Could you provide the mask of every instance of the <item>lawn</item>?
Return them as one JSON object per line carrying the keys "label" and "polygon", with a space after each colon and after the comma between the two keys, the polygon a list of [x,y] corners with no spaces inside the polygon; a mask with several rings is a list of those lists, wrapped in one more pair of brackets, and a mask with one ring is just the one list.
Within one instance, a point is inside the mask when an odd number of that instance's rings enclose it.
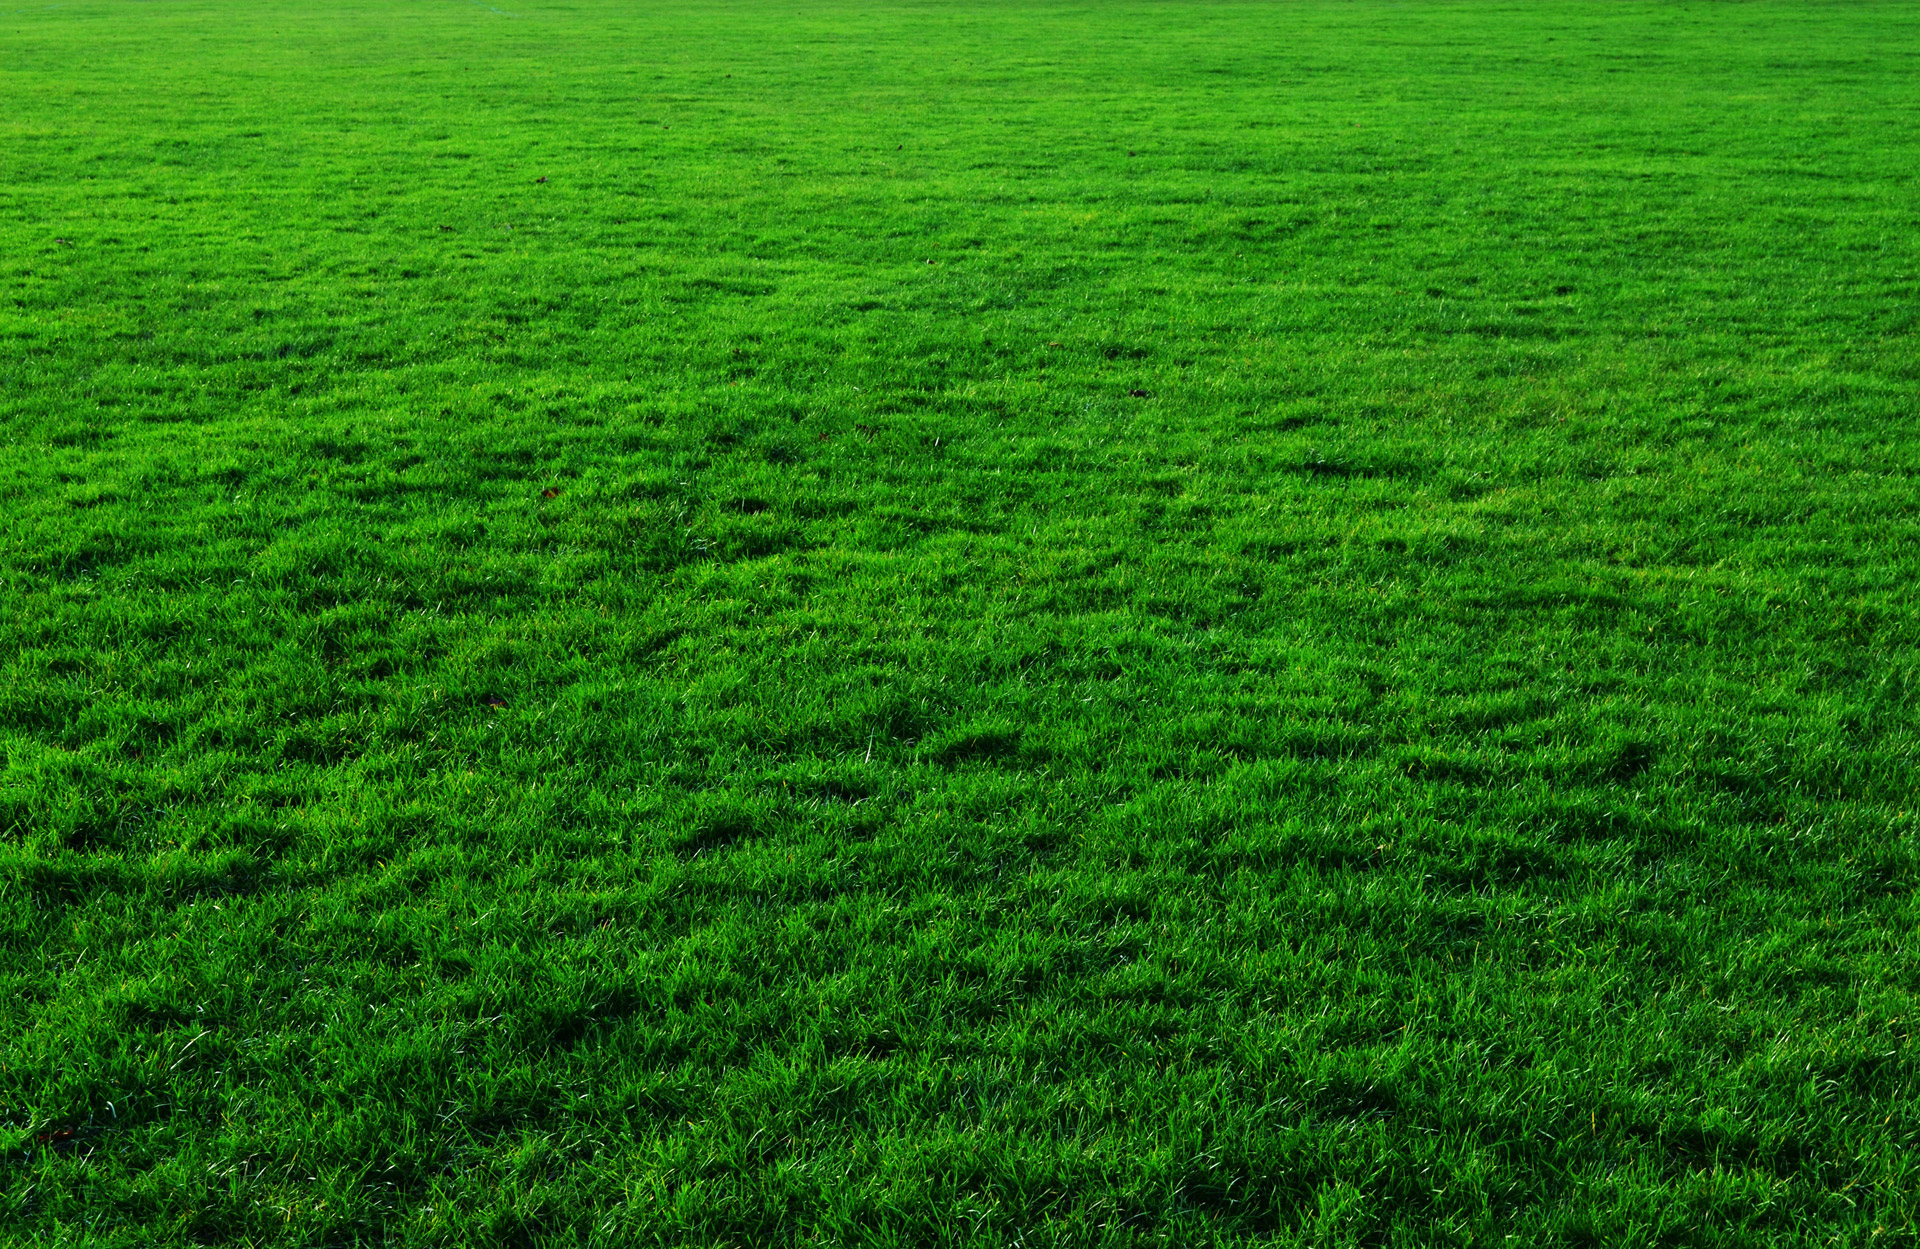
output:
{"label": "lawn", "polygon": [[1907,1245],[1920,1235],[1920,4],[1594,0],[940,0],[80,0],[0,10],[0,1244],[927,1246]]}

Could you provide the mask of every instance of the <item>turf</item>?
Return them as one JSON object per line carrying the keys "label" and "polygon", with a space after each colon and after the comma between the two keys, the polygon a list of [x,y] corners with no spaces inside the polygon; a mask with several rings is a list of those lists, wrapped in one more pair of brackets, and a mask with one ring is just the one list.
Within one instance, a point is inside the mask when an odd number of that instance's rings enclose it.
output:
{"label": "turf", "polygon": [[1166,3],[83,0],[0,12],[0,1239],[34,1245],[1913,1245],[1920,1237],[1916,753],[1920,746],[1920,7],[1902,3]]}

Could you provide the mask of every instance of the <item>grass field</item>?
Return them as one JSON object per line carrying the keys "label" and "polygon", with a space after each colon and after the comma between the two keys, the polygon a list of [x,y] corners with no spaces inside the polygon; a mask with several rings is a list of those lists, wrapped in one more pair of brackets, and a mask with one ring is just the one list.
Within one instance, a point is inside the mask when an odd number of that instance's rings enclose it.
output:
{"label": "grass field", "polygon": [[20,1245],[1913,1245],[1920,1242],[1920,107],[1920,5],[1901,3],[1100,2],[78,0],[0,14],[0,1241]]}

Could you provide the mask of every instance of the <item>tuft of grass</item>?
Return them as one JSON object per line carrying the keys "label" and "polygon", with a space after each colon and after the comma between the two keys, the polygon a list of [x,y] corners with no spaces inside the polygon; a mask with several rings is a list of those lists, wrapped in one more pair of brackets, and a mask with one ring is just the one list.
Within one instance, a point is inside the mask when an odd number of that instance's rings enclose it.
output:
{"label": "tuft of grass", "polygon": [[1903,1244],[1919,1238],[1915,766],[1920,723],[1917,10],[1903,3],[906,3],[80,1],[0,15],[0,1238],[15,1244],[1036,1245]]}

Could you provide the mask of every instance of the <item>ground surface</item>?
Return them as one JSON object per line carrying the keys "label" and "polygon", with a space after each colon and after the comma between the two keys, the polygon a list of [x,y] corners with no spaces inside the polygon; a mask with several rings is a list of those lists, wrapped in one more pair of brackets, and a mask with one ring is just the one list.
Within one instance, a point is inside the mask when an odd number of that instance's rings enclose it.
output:
{"label": "ground surface", "polygon": [[1915,1244],[1920,1188],[1915,768],[1920,731],[1920,7],[1865,3],[700,4],[83,0],[0,15],[0,1240],[39,1244]]}

